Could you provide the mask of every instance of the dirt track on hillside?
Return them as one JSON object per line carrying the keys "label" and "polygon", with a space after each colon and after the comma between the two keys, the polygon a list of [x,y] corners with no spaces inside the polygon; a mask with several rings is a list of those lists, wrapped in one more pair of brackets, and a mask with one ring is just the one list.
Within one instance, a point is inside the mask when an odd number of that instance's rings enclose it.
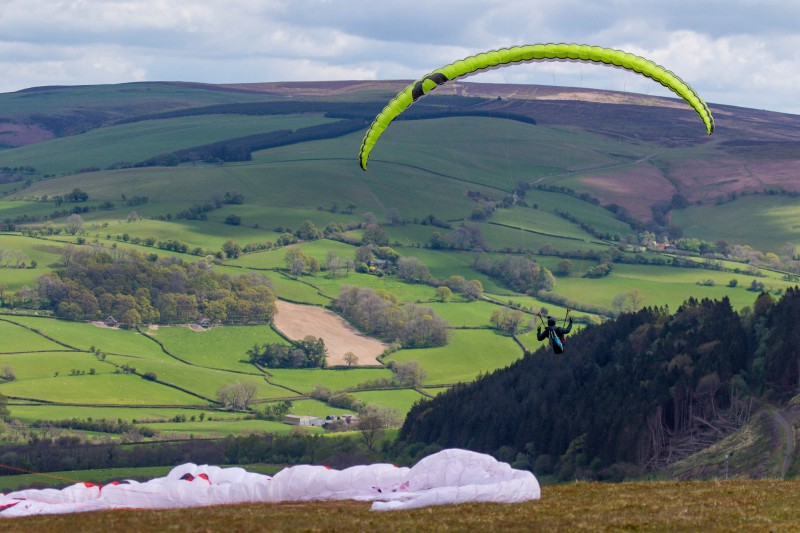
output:
{"label": "dirt track on hillside", "polygon": [[277,300],[277,313],[274,320],[276,328],[287,337],[294,340],[299,340],[309,335],[323,339],[328,352],[327,360],[328,366],[345,365],[344,356],[347,352],[353,352],[358,358],[358,365],[373,365],[378,364],[376,357],[384,351],[387,345],[375,339],[363,335],[343,319],[334,313],[320,307],[295,304]]}

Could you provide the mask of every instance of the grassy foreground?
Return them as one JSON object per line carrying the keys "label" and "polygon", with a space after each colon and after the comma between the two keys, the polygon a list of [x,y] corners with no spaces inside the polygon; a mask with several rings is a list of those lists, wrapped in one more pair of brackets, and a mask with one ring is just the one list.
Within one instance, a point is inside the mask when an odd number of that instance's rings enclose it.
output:
{"label": "grassy foreground", "polygon": [[610,484],[580,482],[571,484],[544,487],[541,500],[522,504],[472,504],[436,507],[408,511],[380,513],[369,511],[369,504],[349,501],[318,503],[255,504],[160,511],[133,510],[31,517],[3,520],[0,527],[5,532],[115,531],[517,531],[734,531],[800,531],[800,508],[796,504],[800,495],[800,481],[756,480],[728,480],[704,482],[646,482]]}

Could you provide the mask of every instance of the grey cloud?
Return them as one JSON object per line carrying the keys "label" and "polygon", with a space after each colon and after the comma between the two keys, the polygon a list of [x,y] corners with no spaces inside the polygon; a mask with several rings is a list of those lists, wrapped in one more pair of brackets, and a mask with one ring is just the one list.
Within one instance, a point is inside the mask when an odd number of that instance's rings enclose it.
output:
{"label": "grey cloud", "polygon": [[[800,4],[794,0],[673,0],[669,2],[633,0],[432,0],[416,2],[353,0],[91,0],[5,0],[0,20],[0,90],[14,90],[38,84],[121,82],[144,78],[218,82],[361,78],[415,78],[434,68],[470,54],[511,45],[541,42],[581,42],[627,49],[655,60],[683,75],[707,99],[737,105],[800,111],[788,86],[797,86]],[[523,82],[582,84],[600,83],[609,76],[585,68],[573,76],[552,67],[510,72],[500,78]],[[622,79],[619,89],[638,90],[639,84]],[[122,65],[118,68],[97,69],[97,57],[103,57],[102,65]],[[36,65],[49,65],[52,79],[38,69]],[[746,80],[734,87],[730,79]]]}

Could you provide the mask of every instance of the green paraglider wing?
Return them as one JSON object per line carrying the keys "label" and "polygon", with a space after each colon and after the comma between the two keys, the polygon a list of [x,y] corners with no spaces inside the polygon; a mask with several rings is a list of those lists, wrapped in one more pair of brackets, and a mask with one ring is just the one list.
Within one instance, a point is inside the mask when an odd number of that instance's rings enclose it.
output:
{"label": "green paraglider wing", "polygon": [[593,62],[627,69],[650,78],[666,87],[682,98],[697,112],[704,123],[709,135],[714,131],[714,119],[708,107],[689,85],[672,72],[645,58],[621,51],[602,47],[574,44],[536,44],[509,48],[479,54],[457,61],[432,72],[410,85],[396,96],[381,112],[375,119],[366,133],[361,145],[359,160],[361,168],[365,170],[371,150],[383,132],[393,120],[418,99],[444,83],[480,71],[522,62],[565,60]]}

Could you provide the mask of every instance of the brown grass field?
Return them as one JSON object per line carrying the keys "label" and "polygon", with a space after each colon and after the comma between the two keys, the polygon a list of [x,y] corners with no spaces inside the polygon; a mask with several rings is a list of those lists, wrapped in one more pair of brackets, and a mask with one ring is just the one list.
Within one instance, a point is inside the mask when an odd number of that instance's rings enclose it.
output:
{"label": "brown grass field", "polygon": [[7,532],[146,531],[283,531],[385,532],[490,531],[747,531],[800,531],[800,481],[758,480],[733,479],[722,481],[688,482],[636,482],[613,484],[579,482],[544,487],[541,500],[520,504],[473,504],[433,507],[401,512],[370,512],[368,503],[346,501],[315,503],[254,504],[174,510],[123,510],[66,515],[40,516],[0,520],[0,530]]}

